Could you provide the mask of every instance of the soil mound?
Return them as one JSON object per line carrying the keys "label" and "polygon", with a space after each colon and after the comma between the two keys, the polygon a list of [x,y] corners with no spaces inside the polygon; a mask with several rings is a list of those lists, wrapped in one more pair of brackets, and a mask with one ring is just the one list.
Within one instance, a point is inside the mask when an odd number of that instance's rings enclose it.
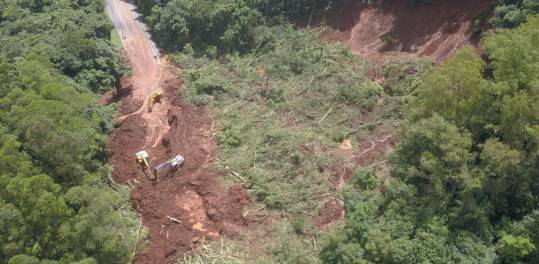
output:
{"label": "soil mound", "polygon": [[366,56],[376,56],[380,53],[392,53],[399,52],[416,54],[422,56],[428,56],[439,62],[444,61],[455,53],[458,49],[467,44],[474,44],[470,41],[474,28],[485,26],[482,24],[476,24],[476,21],[485,21],[491,11],[495,1],[491,0],[434,0],[432,4],[418,4],[412,7],[409,0],[395,0],[393,1],[383,1],[378,5],[363,4],[364,1],[357,1],[313,20],[314,24],[326,24],[333,28],[322,32],[322,39],[328,41],[337,41],[346,43],[354,53]]}

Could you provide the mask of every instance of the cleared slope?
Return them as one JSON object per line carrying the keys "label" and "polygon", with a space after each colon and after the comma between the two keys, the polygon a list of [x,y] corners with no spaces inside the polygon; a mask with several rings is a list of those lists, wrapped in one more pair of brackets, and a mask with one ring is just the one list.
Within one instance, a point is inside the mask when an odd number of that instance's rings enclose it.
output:
{"label": "cleared slope", "polygon": [[[349,5],[315,19],[314,24],[326,24],[333,28],[323,32],[322,36],[324,40],[345,42],[355,54],[367,56],[375,56],[381,53],[407,53],[430,57],[439,62],[443,61],[452,56],[458,49],[467,44],[473,44],[470,40],[477,20],[482,21],[488,16],[495,1],[491,0],[434,0],[432,4],[419,4],[414,7],[409,6],[410,1],[400,0],[386,1],[379,6],[357,3]],[[480,23],[479,27],[485,26]]]}
{"label": "cleared slope", "polygon": [[[187,251],[207,237],[214,238],[238,232],[247,225],[248,221],[243,218],[241,212],[243,207],[249,204],[248,194],[241,186],[226,187],[220,180],[212,165],[217,153],[217,146],[212,136],[211,122],[205,110],[184,103],[174,94],[181,85],[178,79],[178,68],[161,65],[156,49],[143,25],[137,20],[138,16],[133,5],[119,0],[107,0],[107,9],[118,31],[133,71],[130,80],[124,80],[119,93],[121,104],[118,120],[121,124],[110,134],[108,147],[109,161],[114,167],[113,176],[119,183],[129,183],[135,186],[132,195],[133,205],[141,215],[142,222],[149,232],[149,244],[147,248],[137,252],[134,263],[169,263],[175,260],[176,254]],[[185,156],[185,166],[162,177],[158,182],[153,182],[144,176],[135,160],[135,152],[145,149],[150,155],[150,165],[155,166],[178,154]],[[165,92],[161,104],[155,105],[151,114],[147,109],[148,95],[160,86]]]}

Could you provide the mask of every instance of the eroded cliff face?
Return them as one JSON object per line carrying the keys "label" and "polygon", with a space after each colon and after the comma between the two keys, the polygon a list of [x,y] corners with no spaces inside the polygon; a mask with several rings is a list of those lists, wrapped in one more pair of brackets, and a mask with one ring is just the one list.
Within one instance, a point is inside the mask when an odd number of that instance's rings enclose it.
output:
{"label": "eroded cliff face", "polygon": [[405,53],[431,57],[437,62],[441,62],[449,58],[461,47],[468,44],[474,44],[472,38],[475,30],[484,27],[495,1],[489,0],[459,0],[451,1],[443,0],[435,1],[431,4],[419,4],[413,7],[409,6],[409,1],[399,0],[401,1],[386,1],[379,5],[367,5],[360,2],[346,6],[338,10],[333,11],[313,20],[312,24],[328,24],[332,29],[323,30],[322,38],[327,41],[338,41],[346,43],[353,53],[368,56],[376,56],[381,53]]}

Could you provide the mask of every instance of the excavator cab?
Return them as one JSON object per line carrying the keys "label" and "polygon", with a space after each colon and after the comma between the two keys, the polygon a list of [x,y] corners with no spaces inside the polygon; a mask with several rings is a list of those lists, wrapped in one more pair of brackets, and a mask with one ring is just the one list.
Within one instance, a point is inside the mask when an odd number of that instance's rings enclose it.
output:
{"label": "excavator cab", "polygon": [[151,113],[154,105],[157,103],[161,102],[162,95],[162,91],[160,90],[156,90],[151,93],[149,98],[148,111],[149,112]]}
{"label": "excavator cab", "polygon": [[172,159],[168,161],[161,164],[153,169],[154,177],[159,178],[160,173],[164,173],[176,168],[181,167],[184,161],[184,157],[180,155],[177,155]]}
{"label": "excavator cab", "polygon": [[156,179],[155,178],[149,170],[150,170],[149,161],[149,156],[147,152],[143,150],[136,153],[136,160],[137,162],[140,166],[142,170],[145,175],[146,176],[152,180]]}
{"label": "excavator cab", "polygon": [[137,163],[144,169],[148,169],[149,167],[148,159],[149,157],[148,153],[145,151],[140,151],[136,153]]}

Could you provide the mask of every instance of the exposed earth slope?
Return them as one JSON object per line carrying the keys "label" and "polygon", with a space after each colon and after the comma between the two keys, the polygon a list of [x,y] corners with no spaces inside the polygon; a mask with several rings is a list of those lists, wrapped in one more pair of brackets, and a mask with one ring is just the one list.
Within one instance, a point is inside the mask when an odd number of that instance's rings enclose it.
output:
{"label": "exposed earth slope", "polygon": [[[118,92],[121,102],[121,106],[117,118],[120,124],[109,137],[109,161],[114,167],[113,177],[119,182],[134,185],[132,197],[134,206],[141,215],[143,224],[149,231],[149,247],[137,253],[134,263],[169,263],[175,260],[177,250],[189,250],[192,246],[208,237],[214,238],[237,232],[247,224],[241,213],[242,207],[249,203],[246,191],[239,186],[225,187],[219,179],[212,165],[217,153],[217,147],[212,135],[212,123],[205,111],[183,103],[174,93],[182,83],[176,77],[179,70],[162,64],[157,50],[135,10],[134,6],[126,2],[118,0],[107,0],[107,10],[120,36],[133,72],[129,80],[124,80]],[[140,150],[146,150],[150,156],[150,166],[154,167],[178,154],[185,156],[185,165],[178,170],[170,172],[154,182],[145,177],[135,160],[135,153]],[[163,100],[153,107],[153,111],[148,112],[148,97],[151,92],[163,88]]]}
{"label": "exposed earth slope", "polygon": [[[225,187],[212,164],[217,157],[217,145],[214,139],[214,125],[206,110],[184,103],[175,93],[180,86],[179,69],[164,64],[157,49],[133,5],[120,0],[107,0],[107,10],[118,32],[134,74],[124,81],[117,95],[121,103],[117,119],[120,124],[109,137],[109,162],[114,166],[114,177],[117,181],[134,186],[132,197],[133,205],[141,215],[144,226],[149,229],[149,247],[136,253],[135,263],[171,263],[177,254],[188,250],[207,237],[214,238],[236,233],[244,229],[250,222],[242,216],[242,209],[250,203],[246,190],[239,186]],[[323,40],[345,42],[353,53],[377,59],[382,58],[387,54],[402,56],[428,56],[440,63],[451,56],[460,48],[469,43],[474,29],[482,25],[475,23],[487,14],[493,4],[492,0],[454,1],[440,1],[430,5],[419,5],[411,9],[406,1],[392,1],[377,7],[359,3],[348,6],[310,21],[311,25],[327,24],[335,28],[325,30],[322,35]],[[186,159],[184,167],[165,176],[154,182],[145,177],[135,160],[135,153],[140,150],[149,151],[151,167],[155,166],[181,153]],[[360,153],[352,156],[361,167],[372,163],[373,152],[384,152],[395,142],[391,135],[386,135],[385,139],[378,143],[365,144]],[[328,202],[315,221],[317,227],[323,229],[344,215],[342,205]],[[160,88],[164,93],[163,100],[148,112],[148,96]],[[339,190],[350,176],[345,175],[337,177],[334,184]]]}
{"label": "exposed earth slope", "polygon": [[367,56],[375,56],[385,52],[411,53],[422,56],[428,56],[439,62],[451,57],[458,49],[467,44],[471,44],[470,39],[475,26],[482,27],[485,20],[495,2],[491,0],[471,0],[437,1],[431,4],[421,4],[411,7],[409,1],[385,1],[379,6],[363,4],[359,1],[327,14],[317,19],[310,24],[326,24],[334,28],[323,32],[323,39],[329,41],[338,41],[346,43],[354,53]]}

